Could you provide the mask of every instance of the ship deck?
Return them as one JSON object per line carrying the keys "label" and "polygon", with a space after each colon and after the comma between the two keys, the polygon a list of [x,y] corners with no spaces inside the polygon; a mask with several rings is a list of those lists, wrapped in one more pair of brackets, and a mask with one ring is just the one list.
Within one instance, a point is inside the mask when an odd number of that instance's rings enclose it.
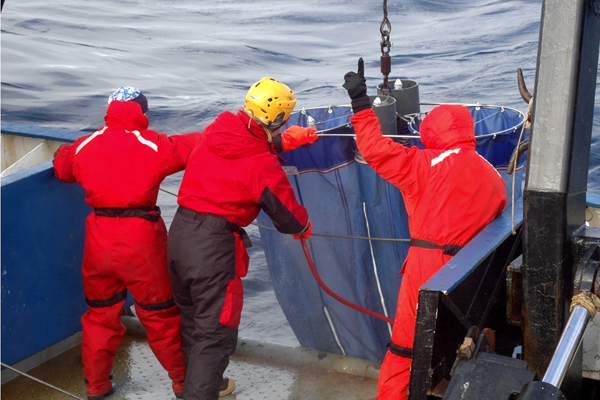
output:
{"label": "ship deck", "polygon": [[[376,397],[378,364],[333,354],[240,338],[237,349],[225,374],[235,380],[236,388],[232,394],[222,397],[223,400],[270,399],[337,400],[370,399]],[[118,350],[113,369],[113,380],[117,386],[117,391],[107,399],[113,400],[140,400],[175,399],[166,371],[162,368],[151,351],[144,336],[128,333]],[[48,383],[82,399],[86,399],[81,353],[81,346],[77,345],[54,358],[27,372],[31,376]],[[58,400],[75,398],[23,376],[19,376],[1,386],[1,397],[5,400],[35,399]]]}

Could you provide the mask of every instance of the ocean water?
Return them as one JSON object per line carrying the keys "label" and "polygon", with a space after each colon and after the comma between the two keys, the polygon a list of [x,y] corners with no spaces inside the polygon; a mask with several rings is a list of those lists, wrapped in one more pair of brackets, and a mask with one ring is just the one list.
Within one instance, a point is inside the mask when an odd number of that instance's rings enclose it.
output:
{"label": "ocean water", "polygon": [[[74,1],[6,0],[1,16],[1,121],[93,132],[102,126],[108,95],[122,85],[136,86],[149,98],[150,129],[171,134],[200,131],[222,111],[235,111],[243,105],[246,91],[251,84],[266,75],[290,85],[298,99],[297,109],[350,103],[342,84],[345,72],[356,69],[358,57],[363,57],[369,91],[372,95],[383,79],[380,71],[382,2],[369,0],[289,0],[281,2],[258,0],[145,0]],[[525,111],[527,107],[519,95],[516,70],[522,68],[528,88],[533,92],[542,0],[416,0],[390,1],[386,5],[391,29],[392,78],[404,78],[418,81],[421,103],[477,103],[507,106]],[[244,280],[246,292],[240,335],[293,345],[297,342],[277,303],[256,226],[247,228],[255,246],[250,250],[251,264],[249,274]],[[600,101],[596,98],[589,184],[589,191],[600,193]],[[175,195],[182,176],[181,172],[166,179],[159,200],[168,225],[176,207]]]}

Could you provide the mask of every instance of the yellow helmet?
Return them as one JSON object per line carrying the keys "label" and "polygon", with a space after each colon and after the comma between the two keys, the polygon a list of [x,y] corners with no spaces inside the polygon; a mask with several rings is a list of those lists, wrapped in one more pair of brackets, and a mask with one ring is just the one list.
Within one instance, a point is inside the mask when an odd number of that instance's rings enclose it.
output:
{"label": "yellow helmet", "polygon": [[251,86],[247,94],[244,111],[252,117],[259,123],[269,128],[275,129],[286,123],[296,104],[296,99],[292,90],[286,85],[273,78],[265,77]]}

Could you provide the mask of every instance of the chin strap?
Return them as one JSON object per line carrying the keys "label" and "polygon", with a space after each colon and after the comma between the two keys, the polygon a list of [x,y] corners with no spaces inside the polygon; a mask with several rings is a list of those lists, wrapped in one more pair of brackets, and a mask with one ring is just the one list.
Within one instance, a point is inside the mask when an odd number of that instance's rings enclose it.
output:
{"label": "chin strap", "polygon": [[263,125],[261,125],[265,131],[267,135],[268,139],[268,143],[271,144],[273,141],[273,134],[271,129]]}
{"label": "chin strap", "polygon": [[258,125],[263,128],[265,132],[267,135],[269,146],[273,141],[273,135],[272,130],[254,117],[252,110],[244,110],[244,111],[250,118],[248,122],[248,124],[247,129],[250,130],[251,124],[253,120],[257,125]]}

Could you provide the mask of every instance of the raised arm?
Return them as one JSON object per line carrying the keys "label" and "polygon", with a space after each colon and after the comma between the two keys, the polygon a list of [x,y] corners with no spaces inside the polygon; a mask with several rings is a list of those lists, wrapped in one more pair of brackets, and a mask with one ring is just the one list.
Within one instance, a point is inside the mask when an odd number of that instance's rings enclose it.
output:
{"label": "raised arm", "polygon": [[159,169],[159,176],[162,180],[167,176],[185,169],[190,154],[196,145],[200,140],[202,133],[198,132],[193,132],[185,134],[168,136],[162,133],[158,135]]}

